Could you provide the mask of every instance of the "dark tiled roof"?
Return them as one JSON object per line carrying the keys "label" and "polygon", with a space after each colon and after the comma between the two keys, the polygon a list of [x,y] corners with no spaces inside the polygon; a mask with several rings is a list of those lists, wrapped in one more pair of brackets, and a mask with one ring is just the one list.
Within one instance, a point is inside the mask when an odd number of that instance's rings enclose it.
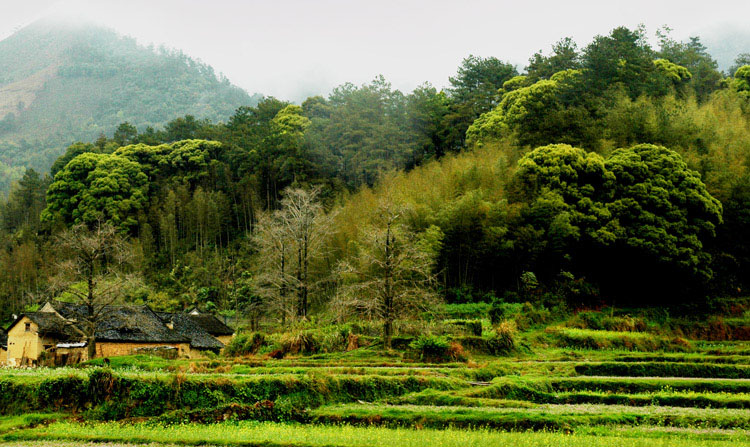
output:
{"label": "dark tiled roof", "polygon": [[[190,338],[184,336],[174,330],[169,329],[156,314],[147,306],[110,305],[105,307],[97,324],[96,337],[98,341],[151,343],[182,343],[189,342]],[[88,314],[88,308],[84,305],[54,301],[50,303],[55,310],[65,318],[75,321],[84,319]]]}
{"label": "dark tiled roof", "polygon": [[83,338],[83,334],[68,321],[53,313],[39,312],[29,313],[23,315],[16,320],[11,327],[15,326],[16,323],[21,321],[24,316],[28,318],[38,326],[38,331],[40,335],[63,341],[76,340]]}
{"label": "dark tiled roof", "polygon": [[180,343],[189,342],[190,339],[182,335],[177,331],[169,329],[153,311],[146,306],[109,306],[97,327],[96,336],[99,341],[139,342],[154,343]]}
{"label": "dark tiled roof", "polygon": [[197,349],[205,349],[218,351],[225,347],[224,345],[198,325],[187,315],[182,313],[172,313],[158,312],[157,314],[162,320],[166,324],[172,323],[175,331],[191,340],[190,346]]}
{"label": "dark tiled roof", "polygon": [[79,316],[89,314],[85,305],[70,303],[59,301],[52,301],[50,303],[55,310],[66,319],[71,319],[75,320]]}
{"label": "dark tiled roof", "polygon": [[187,315],[191,320],[207,332],[213,336],[228,336],[234,334],[234,330],[222,322],[215,316],[208,314],[202,314],[200,315]]}

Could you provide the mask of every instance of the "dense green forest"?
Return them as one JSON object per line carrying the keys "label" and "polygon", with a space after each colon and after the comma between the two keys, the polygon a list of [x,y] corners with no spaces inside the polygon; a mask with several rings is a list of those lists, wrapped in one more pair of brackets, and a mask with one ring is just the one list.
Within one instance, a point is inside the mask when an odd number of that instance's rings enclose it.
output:
{"label": "dense green forest", "polygon": [[19,179],[27,166],[44,173],[72,142],[93,140],[103,133],[110,133],[122,122],[129,121],[145,132],[149,127],[158,128],[178,117],[188,114],[212,120],[226,120],[240,105],[254,105],[259,98],[250,96],[243,90],[230,84],[226,78],[217,75],[211,67],[174,50],[142,47],[133,39],[120,36],[113,31],[93,25],[43,19],[0,41],[0,193],[6,194],[12,181]]}
{"label": "dense green forest", "polygon": [[[723,298],[746,294],[750,264],[750,69],[746,54],[729,73],[721,73],[698,37],[678,43],[665,30],[657,34],[658,48],[650,46],[644,29],[617,28],[580,48],[570,39],[559,40],[549,52],[534,53],[523,71],[495,57],[467,56],[443,92],[425,84],[406,95],[380,77],[365,85],[342,84],[327,97],[315,96],[297,106],[271,97],[238,108],[226,122],[196,118],[190,109],[161,128],[148,127],[158,119],[131,110],[111,136],[72,144],[46,174],[27,170],[0,209],[0,296],[4,318],[61,292],[56,279],[65,256],[55,236],[71,226],[115,225],[133,253],[126,269],[141,279],[122,288],[122,299],[172,311],[194,305],[257,321],[359,315],[386,321],[433,307],[435,302],[530,302],[544,307],[659,306],[695,311],[719,306]],[[163,76],[164,96],[178,88]],[[84,66],[66,71],[77,77]],[[132,71],[115,65],[112,71]]]}

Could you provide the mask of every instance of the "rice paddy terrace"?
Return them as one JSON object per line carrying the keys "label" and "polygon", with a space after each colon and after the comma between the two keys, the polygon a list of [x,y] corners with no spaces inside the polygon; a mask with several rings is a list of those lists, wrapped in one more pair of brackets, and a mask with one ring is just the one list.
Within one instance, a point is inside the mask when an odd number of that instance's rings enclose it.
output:
{"label": "rice paddy terrace", "polygon": [[726,446],[750,445],[750,342],[695,342],[690,352],[656,352],[550,347],[504,358],[476,356],[467,363],[428,363],[369,349],[276,360],[254,358],[196,361],[170,361],[152,357],[125,357],[112,359],[111,369],[96,367],[1,371],[0,377],[1,440],[8,445],[80,445],[84,443],[178,445],[339,446],[420,445],[443,446],[492,445],[536,446],[559,445],[582,446]]}

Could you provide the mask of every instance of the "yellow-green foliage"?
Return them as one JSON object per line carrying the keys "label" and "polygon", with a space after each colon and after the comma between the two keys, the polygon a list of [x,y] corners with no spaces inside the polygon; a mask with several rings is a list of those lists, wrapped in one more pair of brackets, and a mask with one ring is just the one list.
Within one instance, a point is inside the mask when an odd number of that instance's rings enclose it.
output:
{"label": "yellow-green foliage", "polygon": [[520,131],[524,123],[530,122],[543,121],[545,115],[562,108],[558,96],[580,76],[581,72],[577,70],[567,70],[555,74],[548,80],[541,80],[528,86],[525,77],[516,77],[506,82],[503,89],[505,93],[497,107],[491,111],[481,115],[468,129],[466,135],[466,143],[467,147],[480,146],[491,141],[500,139],[510,131]]}
{"label": "yellow-green foliage", "polygon": [[715,93],[707,102],[700,104],[693,98],[682,100],[672,95],[657,99],[644,97],[633,100],[622,94],[605,116],[602,147],[604,152],[634,144],[647,142],[666,146],[678,152],[688,164],[690,168],[698,171],[711,194],[721,200],[725,200],[734,181],[747,173],[747,149],[750,145],[750,120],[747,115],[748,101],[730,89]]}
{"label": "yellow-green foliage", "polygon": [[507,146],[491,145],[473,151],[447,156],[438,161],[430,162],[407,173],[397,172],[387,175],[376,187],[363,189],[334,210],[334,232],[331,242],[337,253],[346,253],[351,242],[358,239],[361,227],[376,216],[379,201],[387,196],[395,205],[404,207],[407,220],[412,227],[420,232],[426,230],[432,225],[439,225],[460,209],[469,208],[477,212],[488,213],[499,212],[498,207],[504,203],[504,184],[513,170],[506,155],[509,151]]}
{"label": "yellow-green foliage", "polygon": [[734,86],[737,90],[742,92],[746,92],[750,91],[750,65],[746,65],[741,67],[735,72],[734,77]]}
{"label": "yellow-green foliage", "polygon": [[654,60],[654,64],[658,71],[668,79],[675,85],[689,81],[692,77],[692,75],[687,68],[673,63],[671,61],[664,59]]}

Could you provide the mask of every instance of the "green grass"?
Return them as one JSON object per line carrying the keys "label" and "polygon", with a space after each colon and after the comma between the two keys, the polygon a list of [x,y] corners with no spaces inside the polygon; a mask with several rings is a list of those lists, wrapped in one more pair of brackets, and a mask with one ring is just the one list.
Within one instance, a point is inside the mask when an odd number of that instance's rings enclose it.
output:
{"label": "green grass", "polygon": [[590,363],[575,365],[576,373],[587,376],[618,376],[641,377],[682,377],[750,379],[750,366],[741,366],[704,363],[658,362],[605,362],[601,363]]}
{"label": "green grass", "polygon": [[40,424],[46,424],[57,420],[66,418],[66,415],[58,413],[31,413],[27,414],[14,416],[6,416],[0,417],[0,434]]}
{"label": "green grass", "polygon": [[408,447],[428,445],[434,447],[512,446],[517,447],[567,446],[572,447],[736,447],[740,437],[726,436],[722,440],[704,439],[698,434],[686,433],[680,436],[646,436],[640,433],[628,435],[608,434],[569,434],[542,432],[505,433],[486,430],[435,430],[427,429],[419,430],[373,427],[299,425],[272,423],[233,422],[210,425],[195,425],[159,426],[140,423],[123,425],[118,423],[84,424],[66,422],[53,424],[48,427],[32,429],[5,436],[3,440],[13,442],[23,441],[27,447],[29,441],[55,440],[93,442],[154,443],[193,445],[286,446],[391,447]]}
{"label": "green grass", "polygon": [[547,379],[540,379],[540,381],[547,383],[552,390],[559,392],[582,391],[597,391],[617,393],[647,393],[667,390],[688,392],[713,393],[750,393],[750,380],[699,378],[686,378],[618,377],[583,377],[555,377]]}
{"label": "green grass", "polygon": [[549,339],[554,346],[590,349],[617,349],[651,351],[655,350],[678,351],[686,351],[692,349],[689,343],[675,339],[644,332],[624,332],[556,327],[549,327],[544,332],[545,338]]}
{"label": "green grass", "polygon": [[441,407],[412,405],[390,406],[371,404],[344,404],[321,407],[311,412],[314,421],[322,423],[344,423],[351,424],[439,428],[448,426],[470,428],[482,427],[504,430],[572,430],[579,426],[614,425],[648,425],[689,428],[750,429],[750,410],[735,410],[659,407],[638,408],[612,405],[542,405],[532,408],[493,408]]}

